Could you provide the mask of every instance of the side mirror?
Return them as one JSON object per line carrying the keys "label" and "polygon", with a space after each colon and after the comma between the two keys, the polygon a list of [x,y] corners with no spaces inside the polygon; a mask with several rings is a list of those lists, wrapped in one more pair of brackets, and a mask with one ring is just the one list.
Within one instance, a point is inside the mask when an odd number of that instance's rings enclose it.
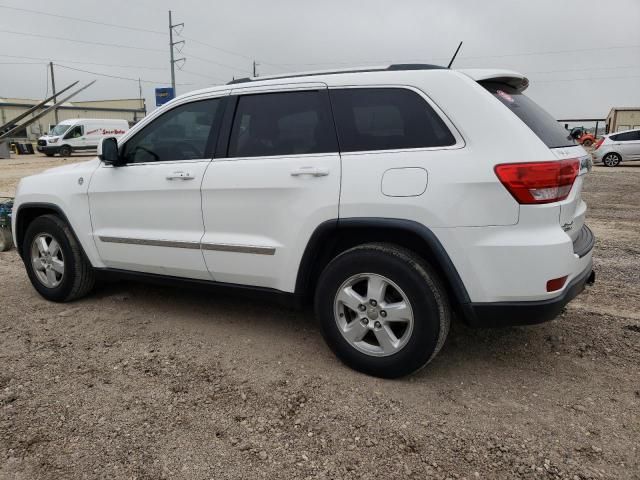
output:
{"label": "side mirror", "polygon": [[98,156],[101,161],[108,165],[118,166],[123,164],[122,158],[120,157],[116,138],[111,137],[101,139],[98,145]]}

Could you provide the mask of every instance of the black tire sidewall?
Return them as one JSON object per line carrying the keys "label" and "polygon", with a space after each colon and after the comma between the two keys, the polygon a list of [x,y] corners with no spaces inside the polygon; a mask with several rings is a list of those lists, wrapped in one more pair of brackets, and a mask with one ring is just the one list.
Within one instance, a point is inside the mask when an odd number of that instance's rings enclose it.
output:
{"label": "black tire sidewall", "polygon": [[61,148],[60,146],[59,152],[60,156],[65,157],[70,156],[72,151],[71,147],[66,146],[62,146]]}
{"label": "black tire sidewall", "polygon": [[[77,271],[76,265],[77,261],[68,238],[67,234],[58,222],[47,216],[43,216],[36,219],[30,224],[25,233],[22,250],[24,263],[30,280],[34,287],[42,296],[48,300],[59,302],[65,301],[73,289],[75,272]],[[49,288],[42,284],[36,275],[33,267],[31,263],[31,246],[34,238],[41,233],[45,233],[51,235],[59,244],[63,255],[65,271],[63,275],[62,281],[57,287]]]}
{"label": "black tire sidewall", "polygon": [[[440,335],[442,307],[427,280],[432,276],[422,266],[400,256],[373,249],[361,249],[342,255],[332,262],[321,275],[315,297],[315,310],[319,319],[322,333],[327,343],[333,351],[344,363],[361,372],[387,378],[394,378],[406,375],[419,369],[429,361],[437,347]],[[409,341],[399,352],[391,356],[381,357],[370,356],[357,350],[346,341],[340,332],[335,320],[334,311],[334,299],[339,288],[350,276],[363,273],[375,273],[387,277],[399,286],[408,297],[413,312],[414,320],[413,332]]]}

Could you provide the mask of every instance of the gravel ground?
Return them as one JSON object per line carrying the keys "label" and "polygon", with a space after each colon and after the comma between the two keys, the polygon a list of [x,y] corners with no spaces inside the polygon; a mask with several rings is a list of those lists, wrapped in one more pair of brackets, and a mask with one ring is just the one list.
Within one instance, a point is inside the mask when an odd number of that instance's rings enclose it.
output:
{"label": "gravel ground", "polygon": [[[0,253],[0,479],[166,479],[315,478],[339,479],[394,478],[457,478],[640,479],[640,165],[609,169],[597,166],[586,182],[584,196],[590,207],[587,220],[598,237],[595,254],[597,283],[575,300],[557,320],[540,326],[477,331],[456,323],[442,352],[426,370],[397,382],[363,376],[341,365],[324,345],[310,312],[298,312],[247,298],[229,298],[208,292],[124,283],[107,285],[85,299],[71,304],[49,304],[32,289],[16,251]],[[77,160],[35,158],[4,161],[0,164],[0,192],[13,193],[18,177],[48,166]]]}

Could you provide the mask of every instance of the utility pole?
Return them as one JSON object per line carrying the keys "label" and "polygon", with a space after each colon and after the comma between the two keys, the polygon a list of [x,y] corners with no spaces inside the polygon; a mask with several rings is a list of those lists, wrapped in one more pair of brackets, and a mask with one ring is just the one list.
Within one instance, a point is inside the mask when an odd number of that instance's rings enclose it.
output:
{"label": "utility pole", "polygon": [[[54,104],[57,102],[56,93],[54,74],[53,62],[49,63],[50,68],[51,84],[52,88],[53,100]],[[54,108],[54,117],[56,125],[59,123],[58,114],[57,108]]]}
{"label": "utility pole", "polygon": [[185,58],[181,58],[177,59],[174,58],[174,47],[179,44],[183,44],[186,42],[184,40],[176,42],[173,41],[174,28],[182,26],[183,28],[185,23],[173,24],[172,21],[172,12],[173,11],[169,10],[169,36],[170,40],[169,44],[170,48],[170,55],[171,77],[171,85],[173,89],[174,95],[176,94],[175,75],[175,63],[185,61]]}
{"label": "utility pole", "polygon": [[257,67],[259,64],[258,65],[254,59],[253,64],[253,77],[258,77],[257,71]]}

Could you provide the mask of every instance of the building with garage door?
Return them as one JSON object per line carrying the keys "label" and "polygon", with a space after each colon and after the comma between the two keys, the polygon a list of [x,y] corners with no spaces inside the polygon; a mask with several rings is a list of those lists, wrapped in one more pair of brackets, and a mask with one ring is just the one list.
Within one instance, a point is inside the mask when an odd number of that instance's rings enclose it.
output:
{"label": "building with garage door", "polygon": [[626,107],[628,108],[612,108],[609,113],[606,120],[606,126],[607,124],[606,133],[612,133],[632,129],[640,128],[640,107],[632,108]]}
{"label": "building with garage door", "polygon": [[[57,108],[58,116],[58,121],[79,118],[114,119],[123,119],[128,121],[131,126],[147,115],[144,99],[115,99],[113,100],[81,101],[66,102]],[[7,123],[40,102],[40,100],[11,98],[0,98],[0,125]],[[22,139],[33,141],[47,132],[56,124],[53,110],[12,137],[17,140]]]}

